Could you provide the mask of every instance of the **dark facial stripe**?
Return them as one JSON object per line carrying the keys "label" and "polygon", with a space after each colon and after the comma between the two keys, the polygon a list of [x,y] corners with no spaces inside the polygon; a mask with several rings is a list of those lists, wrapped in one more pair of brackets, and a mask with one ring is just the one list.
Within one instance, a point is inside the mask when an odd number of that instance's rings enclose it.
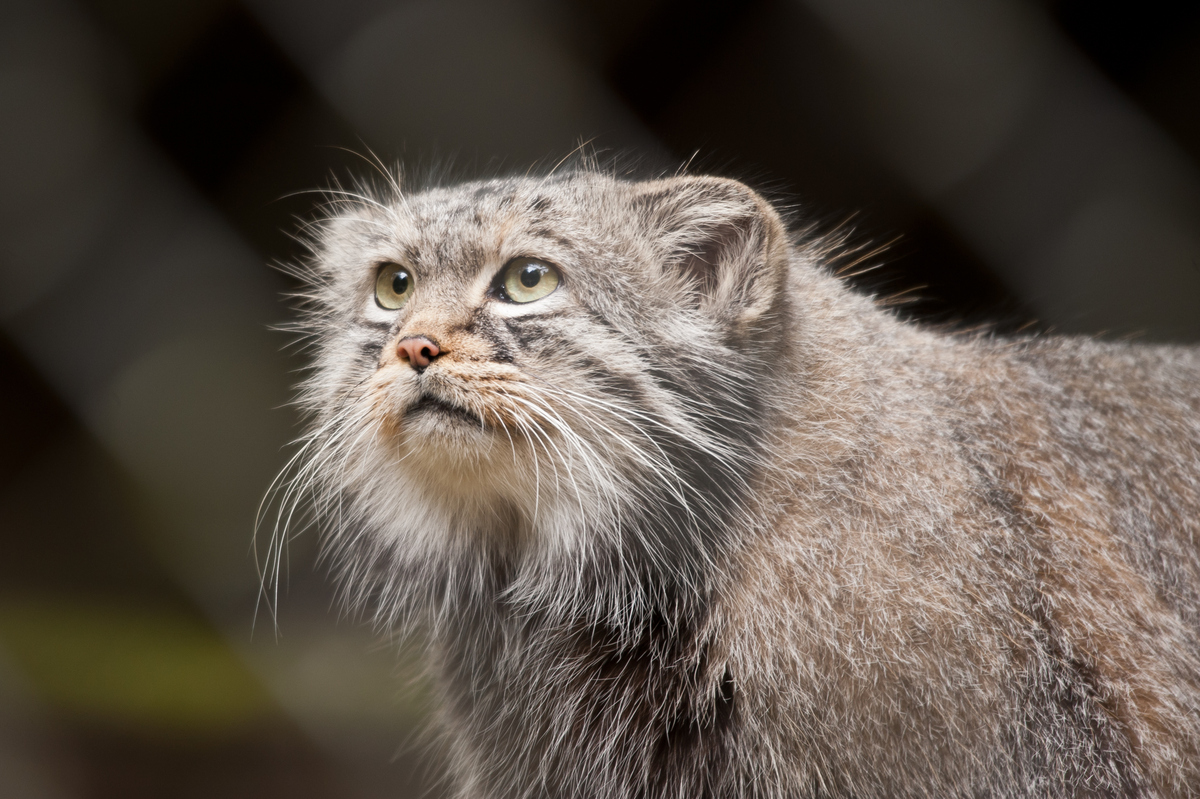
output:
{"label": "dark facial stripe", "polygon": [[383,342],[380,340],[373,340],[360,345],[360,355],[364,362],[377,362],[383,350]]}
{"label": "dark facial stripe", "polygon": [[355,321],[358,326],[383,334],[386,334],[392,327],[392,322],[386,322],[369,319],[364,316],[360,316]]}
{"label": "dark facial stripe", "polygon": [[514,359],[514,353],[509,343],[504,337],[494,318],[487,314],[483,308],[477,308],[467,323],[463,327],[464,332],[477,336],[487,341],[491,348],[491,359],[496,362],[503,363],[512,363]]}

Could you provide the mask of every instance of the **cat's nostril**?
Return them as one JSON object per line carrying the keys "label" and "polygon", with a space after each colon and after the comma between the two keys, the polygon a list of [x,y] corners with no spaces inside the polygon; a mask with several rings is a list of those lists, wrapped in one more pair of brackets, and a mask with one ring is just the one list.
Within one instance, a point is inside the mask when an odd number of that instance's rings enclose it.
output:
{"label": "cat's nostril", "polygon": [[407,362],[418,371],[422,370],[441,354],[440,348],[433,340],[425,336],[408,336],[397,342],[397,353],[400,359]]}

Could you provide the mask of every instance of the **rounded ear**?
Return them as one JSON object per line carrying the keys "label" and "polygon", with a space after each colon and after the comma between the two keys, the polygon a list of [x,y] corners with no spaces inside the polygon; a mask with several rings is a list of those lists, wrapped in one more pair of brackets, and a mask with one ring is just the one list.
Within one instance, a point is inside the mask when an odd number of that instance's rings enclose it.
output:
{"label": "rounded ear", "polygon": [[680,277],[702,311],[742,325],[750,324],[770,310],[780,289],[787,260],[787,232],[780,218],[770,204],[748,187],[734,180],[708,177],[680,177],[641,184],[633,201],[647,229],[652,231],[663,253],[663,269]]}

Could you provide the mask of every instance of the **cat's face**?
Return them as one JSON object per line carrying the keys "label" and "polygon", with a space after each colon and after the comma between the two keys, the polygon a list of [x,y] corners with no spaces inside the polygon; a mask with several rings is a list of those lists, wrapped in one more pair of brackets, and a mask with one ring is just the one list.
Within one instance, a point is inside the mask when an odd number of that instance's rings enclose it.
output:
{"label": "cat's face", "polygon": [[762,200],[740,184],[716,179],[677,179],[636,185],[585,172],[555,179],[498,181],[350,204],[328,222],[320,250],[311,326],[318,338],[318,360],[304,397],[315,418],[314,451],[326,497],[338,496],[338,511],[405,551],[427,555],[480,544],[574,551],[651,526],[686,528],[723,502],[744,469],[756,417],[761,413],[754,383],[762,364],[756,345],[776,324],[786,245],[779,221]]}

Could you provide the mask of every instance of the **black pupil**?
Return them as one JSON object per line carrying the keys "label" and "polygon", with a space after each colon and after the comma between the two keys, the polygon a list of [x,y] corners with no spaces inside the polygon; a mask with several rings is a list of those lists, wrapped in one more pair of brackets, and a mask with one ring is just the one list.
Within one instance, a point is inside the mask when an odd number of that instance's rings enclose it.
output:
{"label": "black pupil", "polygon": [[525,265],[520,272],[520,280],[523,285],[528,288],[533,288],[539,283],[544,270],[543,268],[535,265]]}
{"label": "black pupil", "polygon": [[393,276],[392,281],[392,289],[395,295],[402,295],[407,291],[409,284],[409,274],[405,271],[401,270],[396,272]]}

